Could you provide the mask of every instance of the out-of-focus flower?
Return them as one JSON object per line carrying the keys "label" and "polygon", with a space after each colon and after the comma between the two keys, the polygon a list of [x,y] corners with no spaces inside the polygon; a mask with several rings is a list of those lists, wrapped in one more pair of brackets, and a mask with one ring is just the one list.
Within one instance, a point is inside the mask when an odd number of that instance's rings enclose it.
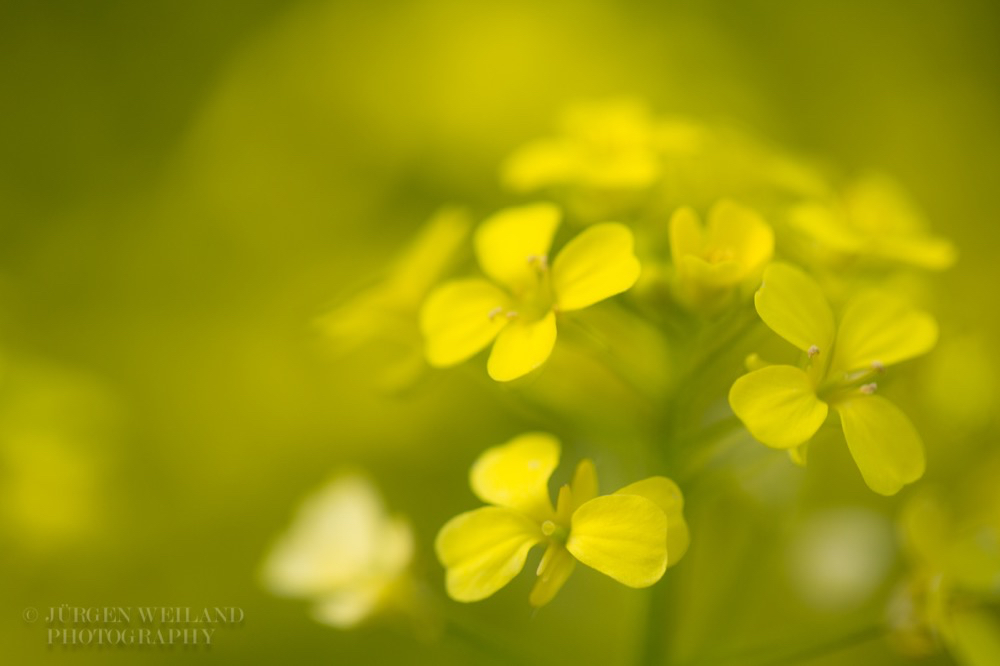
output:
{"label": "out-of-focus flower", "polygon": [[707,225],[703,226],[694,210],[688,207],[679,208],[670,219],[671,254],[675,270],[675,291],[680,301],[691,308],[709,311],[714,310],[728,302],[736,286],[759,279],[764,267],[772,257],[774,248],[774,235],[769,225],[754,211],[730,201],[724,200],[714,205],[708,214]]}
{"label": "out-of-focus flower", "polygon": [[630,485],[610,495],[598,496],[597,474],[592,461],[585,459],[578,464],[571,483],[561,487],[555,509],[550,499],[547,481],[559,462],[560,444],[553,436],[531,432],[485,452],[475,461],[470,474],[471,489],[489,506],[458,515],[441,528],[435,544],[438,557],[447,570],[446,583],[448,594],[457,601],[470,602],[487,598],[505,585],[521,571],[531,547],[546,544],[529,601],[536,608],[549,602],[570,576],[577,560],[632,588],[651,586],[661,578],[667,566],[677,561],[687,549],[689,536],[682,513],[683,498],[675,483],[664,477],[652,477]]}
{"label": "out-of-focus flower", "polygon": [[288,531],[279,538],[266,558],[263,568],[263,583],[275,594],[312,600],[312,614],[317,621],[341,628],[351,628],[381,610],[409,607],[412,588],[408,570],[413,554],[413,535],[409,524],[404,518],[388,514],[376,488],[366,476],[356,473],[346,473],[336,477],[305,500]]}
{"label": "out-of-focus flower", "polygon": [[791,228],[817,250],[829,253],[835,258],[869,257],[876,260],[902,263],[926,269],[941,270],[950,267],[956,259],[956,250],[948,240],[929,234],[928,226],[917,209],[898,185],[884,176],[870,175],[858,180],[846,188],[840,200],[832,203],[808,202],[790,208],[788,219]]}
{"label": "out-of-focus flower", "polygon": [[460,208],[444,208],[435,214],[380,281],[336,307],[321,318],[320,323],[337,354],[349,354],[364,345],[379,341],[381,362],[375,373],[382,384],[391,388],[402,386],[409,382],[423,365],[420,333],[415,324],[420,305],[430,289],[453,263],[471,228],[471,222],[467,213]]}
{"label": "out-of-focus flower", "polygon": [[537,140],[523,146],[511,155],[502,166],[502,181],[511,189],[518,192],[530,192],[549,187],[566,186],[602,191],[637,190],[651,185],[660,175],[659,159],[654,143],[654,125],[646,106],[634,100],[615,100],[602,102],[582,103],[568,108],[559,118],[557,136]]}
{"label": "out-of-focus flower", "polygon": [[[729,402],[734,412],[758,441],[775,448],[793,449],[807,443],[828,417],[829,406],[838,411],[848,447],[869,488],[881,494],[892,495],[924,474],[924,453],[921,438],[905,414],[891,402],[874,394],[878,385],[873,381],[891,365],[926,353],[935,345],[939,331],[933,317],[886,293],[870,291],[857,295],[846,305],[837,328],[831,309],[816,281],[790,264],[774,263],[766,269],[762,286],[754,296],[758,315],[774,332],[804,352],[803,367],[776,365],[759,368],[739,378],[730,389]],[[804,451],[799,449],[797,456],[802,462]]]}
{"label": "out-of-focus flower", "polygon": [[633,253],[634,241],[631,230],[617,222],[592,225],[566,244],[549,267],[548,253],[562,213],[556,206],[544,202],[500,211],[482,223],[474,235],[475,254],[483,271],[492,281],[474,277],[445,283],[430,294],[420,313],[420,324],[426,340],[425,353],[430,364],[439,368],[455,365],[474,355],[495,340],[487,365],[489,376],[498,381],[510,381],[537,369],[550,355],[557,338],[556,313],[581,309],[629,289],[637,281],[641,266]]}
{"label": "out-of-focus flower", "polygon": [[926,654],[942,643],[961,665],[982,666],[1000,663],[1000,618],[995,609],[1000,599],[1000,487],[996,482],[1000,466],[995,458],[988,461],[945,498],[928,491],[915,496],[907,503],[900,517],[901,532],[911,565],[908,578],[898,589],[888,609],[894,641],[904,652]]}

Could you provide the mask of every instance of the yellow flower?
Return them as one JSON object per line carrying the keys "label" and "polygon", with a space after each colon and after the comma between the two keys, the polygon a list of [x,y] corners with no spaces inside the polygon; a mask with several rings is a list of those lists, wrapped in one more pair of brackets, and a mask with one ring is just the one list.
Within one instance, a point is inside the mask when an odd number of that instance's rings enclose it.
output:
{"label": "yellow flower", "polygon": [[898,590],[889,608],[889,618],[896,644],[907,652],[925,654],[935,647],[936,639],[940,638],[959,664],[1000,664],[1000,619],[988,609],[1000,599],[1000,487],[996,482],[1000,469],[1000,460],[995,457],[980,464],[971,476],[964,478],[945,495],[927,491],[910,498],[900,517],[901,536],[912,566],[908,578]]}
{"label": "yellow flower", "polygon": [[[874,381],[888,366],[926,353],[935,345],[939,331],[934,318],[883,292],[863,292],[848,303],[836,328],[833,313],[816,281],[791,265],[776,263],[766,269],[762,286],[754,296],[758,315],[774,332],[804,352],[803,367],[773,365],[759,368],[736,380],[728,396],[732,409],[755,438],[773,448],[792,449],[807,443],[826,419],[831,406],[838,412],[848,447],[869,488],[881,494],[892,495],[924,474],[924,454],[921,439],[906,415],[887,399],[874,395],[878,384]],[[801,459],[804,450],[792,452]]]}
{"label": "yellow flower", "polygon": [[764,267],[774,254],[774,234],[765,221],[753,211],[730,201],[722,200],[713,206],[708,215],[707,227],[703,227],[694,211],[686,206],[678,209],[670,219],[670,239],[672,260],[675,268],[675,291],[680,301],[689,307],[710,311],[724,305],[731,296],[735,287],[758,279]]}
{"label": "yellow flower", "polygon": [[953,245],[945,239],[931,235],[921,214],[899,186],[885,176],[869,175],[851,184],[844,192],[840,200],[831,205],[814,202],[797,205],[789,211],[790,227],[808,241],[810,250],[817,246],[836,257],[869,257],[877,260],[901,263],[932,270],[942,270],[952,265],[956,258],[956,251]]}
{"label": "yellow flower", "polygon": [[426,224],[414,240],[377,283],[347,299],[322,317],[319,323],[337,355],[348,355],[373,342],[380,342],[374,372],[379,383],[388,388],[398,388],[407,384],[425,367],[421,351],[421,335],[414,322],[422,302],[430,290],[454,261],[471,228],[468,214],[463,209],[447,207],[437,212]]}
{"label": "yellow flower", "polygon": [[510,381],[531,372],[547,360],[556,341],[556,313],[581,309],[631,288],[637,279],[641,268],[633,252],[634,240],[630,229],[619,223],[601,223],[589,227],[565,245],[549,267],[548,253],[561,216],[558,207],[544,202],[500,211],[482,223],[475,233],[474,246],[481,269],[493,282],[477,277],[445,283],[430,294],[419,315],[427,360],[435,367],[451,367],[471,357],[495,340],[487,365],[489,376],[498,381]]}
{"label": "yellow flower", "polygon": [[291,528],[275,543],[263,566],[263,582],[276,595],[312,599],[314,619],[339,628],[351,628],[376,612],[393,606],[406,607],[409,603],[406,596],[410,591],[408,569],[413,553],[413,537],[411,527],[405,519],[387,513],[377,490],[368,478],[355,472],[336,477],[304,501]]}
{"label": "yellow flower", "polygon": [[435,545],[438,558],[446,569],[447,592],[456,601],[469,602],[487,598],[505,585],[521,571],[531,547],[546,544],[529,601],[536,608],[549,602],[570,576],[577,560],[634,589],[650,586],[661,578],[667,566],[676,562],[687,550],[689,535],[682,513],[683,499],[678,487],[666,477],[652,477],[630,485],[611,495],[598,496],[598,481],[593,463],[586,459],[578,464],[571,483],[561,487],[555,509],[550,500],[547,481],[559,462],[560,444],[552,435],[531,432],[484,452],[471,468],[470,483],[477,497],[491,505],[453,517],[439,532]]}
{"label": "yellow flower", "polygon": [[534,141],[523,146],[508,158],[502,168],[502,180],[511,189],[520,192],[528,192],[551,186],[576,186],[598,190],[627,190],[640,189],[651,185],[660,175],[659,158],[654,145],[654,125],[647,109],[639,101],[625,99],[577,104],[567,109],[559,119],[557,136]]}

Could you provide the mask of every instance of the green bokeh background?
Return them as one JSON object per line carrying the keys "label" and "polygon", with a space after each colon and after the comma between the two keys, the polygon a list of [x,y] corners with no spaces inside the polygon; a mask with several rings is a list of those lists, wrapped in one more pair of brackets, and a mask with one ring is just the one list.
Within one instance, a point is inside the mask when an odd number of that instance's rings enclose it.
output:
{"label": "green bokeh background", "polygon": [[[412,395],[388,398],[370,390],[365,357],[333,360],[313,322],[335,300],[372,278],[441,203],[467,203],[478,215],[503,204],[495,170],[512,148],[549,130],[555,111],[574,99],[627,95],[644,97],[654,110],[732,122],[847,173],[874,166],[892,174],[912,192],[940,234],[953,238],[962,256],[954,269],[938,278],[943,332],[988,341],[1000,338],[994,290],[1000,279],[997,185],[1000,180],[1000,11],[989,1],[694,2],[524,1],[358,3],[274,0],[13,2],[0,6],[0,414],[2,418],[0,565],[4,568],[0,642],[11,664],[199,661],[217,663],[507,663],[457,639],[427,645],[384,625],[344,633],[310,622],[303,604],[272,598],[256,581],[260,559],[303,495],[345,462],[371,468],[393,508],[413,517],[421,547],[417,568],[437,584],[442,574],[428,547],[444,520],[476,504],[464,481],[477,452],[540,422],[466,372],[442,376]],[[801,611],[783,575],[782,538],[795,518],[742,506],[718,493],[690,510],[695,538],[721,551],[716,567],[703,557],[676,574],[704,612],[675,607],[685,640],[731,654],[753,645],[821,643],[878,614],[876,607],[831,616]],[[467,614],[532,663],[630,663],[642,631],[646,597],[582,571],[551,606],[533,615],[524,602],[530,582],[523,578]],[[212,651],[46,649],[43,626],[24,623],[23,607],[240,605],[246,625],[220,634]],[[808,663],[895,664],[889,646],[874,641]],[[608,461],[608,487],[650,471],[628,451]],[[886,506],[858,485],[814,505]],[[936,465],[932,445],[928,478],[945,477],[958,463]],[[566,437],[567,460],[597,450]],[[942,436],[948,424],[921,424]],[[829,463],[849,470],[847,454]]]}

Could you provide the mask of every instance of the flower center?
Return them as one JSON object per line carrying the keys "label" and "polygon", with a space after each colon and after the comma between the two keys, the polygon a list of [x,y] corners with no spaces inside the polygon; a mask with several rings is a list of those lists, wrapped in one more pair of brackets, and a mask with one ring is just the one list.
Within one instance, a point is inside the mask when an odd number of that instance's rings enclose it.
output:
{"label": "flower center", "polygon": [[885,367],[880,361],[873,361],[870,367],[844,374],[836,379],[829,380],[819,387],[817,391],[818,397],[828,403],[833,403],[856,397],[858,392],[867,395],[873,395],[878,390],[878,384],[874,380],[885,372]]}
{"label": "flower center", "polygon": [[568,528],[562,526],[550,520],[545,520],[541,526],[541,530],[544,535],[563,545],[565,545],[568,539],[569,533]]}

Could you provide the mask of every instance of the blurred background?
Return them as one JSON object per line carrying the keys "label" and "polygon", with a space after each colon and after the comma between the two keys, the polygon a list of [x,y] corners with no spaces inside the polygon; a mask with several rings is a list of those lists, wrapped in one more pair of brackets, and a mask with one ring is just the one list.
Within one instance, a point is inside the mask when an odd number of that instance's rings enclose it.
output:
{"label": "blurred background", "polygon": [[[372,387],[372,357],[333,355],[316,322],[332,305],[379,276],[420,225],[445,203],[466,205],[477,219],[505,202],[497,166],[516,146],[550,132],[556,112],[574,100],[629,95],[645,99],[654,111],[735,124],[847,174],[873,166],[894,175],[913,195],[938,233],[954,240],[961,258],[951,271],[932,277],[942,297],[938,314],[955,363],[925,373],[971,372],[968,394],[953,402],[960,425],[921,423],[929,449],[928,483],[948,483],[993,444],[999,316],[993,292],[1000,279],[997,183],[1000,178],[1000,10],[984,0],[670,2],[430,0],[383,3],[254,0],[53,2],[8,0],[0,8],[0,562],[5,571],[0,636],[6,663],[155,663],[181,659],[220,663],[509,663],[515,658],[451,637],[428,643],[385,624],[343,632],[312,622],[303,604],[271,597],[259,584],[260,560],[303,496],[346,463],[370,469],[392,510],[410,515],[417,535],[416,569],[439,589],[442,574],[429,546],[444,520],[477,504],[466,485],[467,468],[481,449],[544,424],[514,401],[498,400],[486,379],[459,372],[434,376],[420,391],[389,395]],[[747,558],[694,559],[666,578],[702,605],[677,607],[677,663],[715,663],[754,646],[816,644],[848,634],[882,612],[895,558],[891,507],[855,482],[833,493],[804,493],[796,511],[776,513],[767,502],[748,507],[735,495],[712,495],[689,517],[696,542]],[[524,601],[531,581],[523,576],[489,602],[462,610],[528,663],[631,663],[638,649],[647,599],[592,572],[579,572],[553,605],[534,615]],[[220,630],[211,651],[51,649],[42,626],[22,620],[23,608],[60,606],[239,606],[246,614],[244,626]],[[857,593],[842,595],[846,582],[817,590],[797,563],[846,543],[863,544],[870,557]],[[904,663],[886,641],[871,641],[785,663]],[[607,488],[649,471],[625,452],[608,475]],[[566,439],[565,459],[593,452]],[[715,645],[717,660],[698,661],[705,644]],[[852,471],[846,454],[828,464]],[[941,654],[924,663],[951,663]]]}

